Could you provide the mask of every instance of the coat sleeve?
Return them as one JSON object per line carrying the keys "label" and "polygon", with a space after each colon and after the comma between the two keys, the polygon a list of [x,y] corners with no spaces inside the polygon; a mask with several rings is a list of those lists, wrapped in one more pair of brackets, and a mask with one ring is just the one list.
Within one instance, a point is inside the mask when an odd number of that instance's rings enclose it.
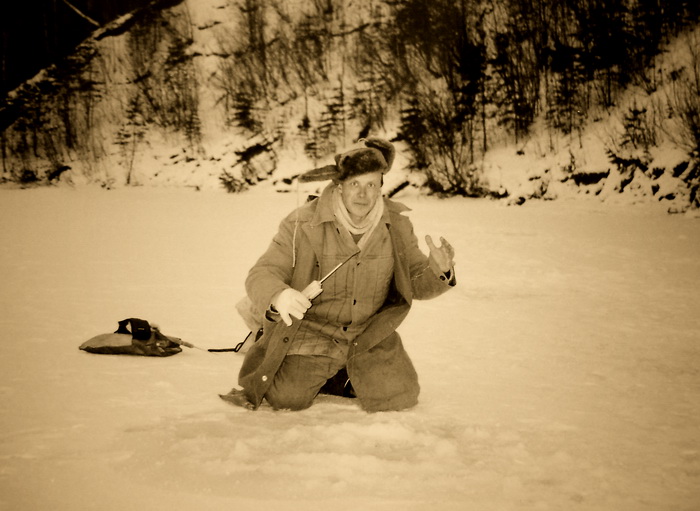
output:
{"label": "coat sleeve", "polygon": [[266,251],[258,260],[248,273],[245,284],[246,291],[254,306],[255,310],[262,315],[269,306],[273,297],[278,293],[290,286],[293,270],[293,241],[295,225],[294,213],[281,222],[277,233],[273,238]]}
{"label": "coat sleeve", "polygon": [[[429,257],[424,254],[419,247],[417,238],[414,232],[413,225],[407,217],[401,217],[406,221],[401,231],[407,233],[403,236],[405,247],[405,254],[407,258],[412,291],[414,299],[423,300],[430,299],[441,295],[455,285],[456,281],[453,276],[450,281],[442,280],[432,268]],[[454,269],[452,273],[454,276]]]}

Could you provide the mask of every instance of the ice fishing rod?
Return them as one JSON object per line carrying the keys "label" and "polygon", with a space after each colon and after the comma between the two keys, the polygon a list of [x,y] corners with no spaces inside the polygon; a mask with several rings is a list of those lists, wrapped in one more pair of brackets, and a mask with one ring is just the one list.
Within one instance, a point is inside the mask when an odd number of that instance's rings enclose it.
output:
{"label": "ice fishing rod", "polygon": [[319,295],[323,290],[321,285],[325,281],[331,276],[340,268],[356,255],[359,253],[357,252],[352,254],[344,260],[337,265],[324,276],[319,280],[314,280],[301,291],[304,296],[311,301]]}

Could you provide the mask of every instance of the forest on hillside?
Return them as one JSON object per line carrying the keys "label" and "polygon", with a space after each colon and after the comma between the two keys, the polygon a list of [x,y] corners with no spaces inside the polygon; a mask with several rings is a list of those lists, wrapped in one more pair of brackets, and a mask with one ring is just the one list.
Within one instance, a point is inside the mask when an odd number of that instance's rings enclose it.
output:
{"label": "forest on hillside", "polygon": [[[26,84],[9,95],[0,114],[3,172],[15,179],[44,179],[79,157],[91,162],[109,153],[108,143],[120,147],[124,162],[152,128],[178,135],[195,157],[207,137],[204,88],[225,128],[260,137],[264,142],[250,149],[265,151],[271,146],[298,143],[314,161],[334,152],[339,144],[382,129],[390,122],[398,125],[396,138],[409,146],[413,167],[425,171],[431,189],[452,194],[481,195],[477,162],[487,151],[504,143],[520,144],[536,129],[548,133],[552,151],[562,138],[575,145],[585,126],[619,106],[621,96],[632,87],[655,99],[628,107],[624,113],[624,132],[609,144],[610,158],[625,166],[665,138],[686,151],[691,162],[700,156],[700,43],[690,38],[687,43],[693,65],[661,70],[656,60],[670,40],[698,24],[700,5],[690,0],[301,0],[244,0],[216,6],[218,17],[206,25],[195,26],[191,14],[196,0],[162,9],[155,6],[138,11],[125,25],[105,28],[48,72],[44,79]],[[697,169],[683,177],[690,183],[698,181]],[[664,126],[670,119],[676,128],[670,134]],[[195,44],[206,35],[207,45]],[[653,94],[664,88],[663,98]]]}

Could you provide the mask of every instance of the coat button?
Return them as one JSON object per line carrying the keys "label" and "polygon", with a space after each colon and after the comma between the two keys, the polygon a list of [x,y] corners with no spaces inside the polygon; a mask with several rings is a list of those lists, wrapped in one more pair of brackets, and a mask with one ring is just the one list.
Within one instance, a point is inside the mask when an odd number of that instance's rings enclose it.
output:
{"label": "coat button", "polygon": [[268,380],[268,377],[265,375],[262,376],[262,381],[265,382]]}
{"label": "coat button", "polygon": [[288,337],[284,337],[283,340],[284,344],[285,343],[289,342],[289,338]]}

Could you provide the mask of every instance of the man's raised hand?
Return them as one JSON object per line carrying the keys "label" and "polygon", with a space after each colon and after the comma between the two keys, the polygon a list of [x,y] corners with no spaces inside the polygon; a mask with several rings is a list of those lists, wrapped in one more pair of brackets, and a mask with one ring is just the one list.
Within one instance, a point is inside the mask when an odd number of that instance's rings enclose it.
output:
{"label": "man's raised hand", "polygon": [[440,238],[441,245],[439,247],[435,245],[430,235],[426,235],[425,240],[430,251],[430,256],[434,261],[442,273],[446,273],[452,269],[454,265],[454,260],[453,260],[455,253],[454,249],[445,238],[441,237]]}

